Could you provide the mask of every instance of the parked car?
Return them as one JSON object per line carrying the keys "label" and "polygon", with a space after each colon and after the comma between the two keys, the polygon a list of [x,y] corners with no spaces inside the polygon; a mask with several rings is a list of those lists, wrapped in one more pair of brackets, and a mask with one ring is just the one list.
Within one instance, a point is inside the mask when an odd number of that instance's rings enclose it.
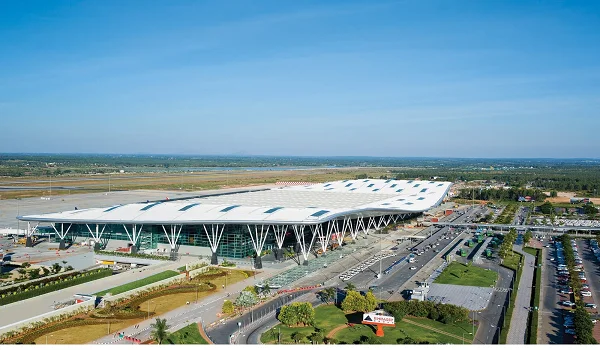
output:
{"label": "parked car", "polygon": [[562,304],[562,305],[571,307],[575,305],[576,304],[570,301],[566,300],[561,302]]}
{"label": "parked car", "polygon": [[580,292],[582,297],[583,296],[591,297],[591,292],[589,291],[582,291]]}
{"label": "parked car", "polygon": [[586,308],[590,308],[595,309],[597,308],[596,304],[591,303],[587,303],[584,305]]}

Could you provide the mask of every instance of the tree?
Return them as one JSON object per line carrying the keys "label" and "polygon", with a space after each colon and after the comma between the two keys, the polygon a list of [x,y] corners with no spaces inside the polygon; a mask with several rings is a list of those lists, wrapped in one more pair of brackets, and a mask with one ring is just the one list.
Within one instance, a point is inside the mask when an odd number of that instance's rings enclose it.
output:
{"label": "tree", "polygon": [[376,309],[378,304],[377,300],[374,295],[372,291],[369,290],[365,296],[364,299],[364,307],[362,311],[365,312],[370,312]]}
{"label": "tree", "polygon": [[271,288],[268,283],[265,283],[263,287],[262,286],[262,291],[260,292],[264,295],[268,295],[271,291]]}
{"label": "tree", "polygon": [[318,344],[323,342],[325,337],[322,331],[318,331],[311,334],[308,338],[313,344]]}
{"label": "tree", "polygon": [[36,279],[40,277],[40,269],[36,268],[34,269],[30,269],[28,272],[28,276],[30,280]]}
{"label": "tree", "polygon": [[353,283],[349,282],[348,282],[344,288],[347,291],[354,291],[356,290],[356,286]]}
{"label": "tree", "polygon": [[295,302],[293,303],[282,307],[278,316],[278,320],[285,325],[290,326],[299,326],[314,325],[315,319],[315,311],[311,303],[305,302]]}
{"label": "tree", "polygon": [[62,263],[64,265],[68,264],[67,263],[67,261],[63,260]]}
{"label": "tree", "polygon": [[553,206],[550,202],[546,201],[541,205],[539,207],[540,211],[544,214],[548,215],[554,212],[553,207]]}
{"label": "tree", "polygon": [[531,231],[527,230],[524,235],[524,245],[528,244],[531,239],[532,239],[532,235]]}
{"label": "tree", "polygon": [[31,265],[29,262],[23,262],[21,265],[21,267],[26,269],[32,266]]}
{"label": "tree", "polygon": [[167,321],[168,320],[164,319],[157,318],[155,323],[151,325],[153,329],[151,335],[152,339],[156,341],[159,345],[168,337],[167,328],[168,328]]}
{"label": "tree", "polygon": [[222,307],[222,313],[226,314],[230,314],[234,312],[234,306],[233,302],[229,300],[225,300]]}
{"label": "tree", "polygon": [[305,337],[305,335],[299,332],[295,332],[291,334],[292,341],[293,339],[295,343],[301,342]]}
{"label": "tree", "polygon": [[25,268],[21,268],[16,271],[20,274],[20,277],[25,277],[26,273],[27,275],[27,270],[23,269]]}
{"label": "tree", "polygon": [[70,265],[67,265],[69,266],[66,266],[65,271],[70,271],[75,269]]}
{"label": "tree", "polygon": [[62,268],[59,263],[54,263],[51,267],[52,271],[54,274],[58,274],[61,270]]}
{"label": "tree", "polygon": [[236,297],[235,304],[237,306],[242,307],[247,308],[245,307],[250,307],[258,303],[258,300],[255,294],[247,290],[243,290],[237,298]]}
{"label": "tree", "polygon": [[341,305],[343,311],[347,312],[354,311],[363,311],[365,308],[365,299],[359,292],[351,290],[346,293],[344,300]]}
{"label": "tree", "polygon": [[552,190],[550,192],[550,197],[557,197],[558,193],[556,192],[558,191]]}
{"label": "tree", "polygon": [[327,288],[321,291],[319,294],[320,295],[322,300],[328,304],[332,301],[335,300],[335,296],[337,292],[335,288],[331,287],[329,288]]}

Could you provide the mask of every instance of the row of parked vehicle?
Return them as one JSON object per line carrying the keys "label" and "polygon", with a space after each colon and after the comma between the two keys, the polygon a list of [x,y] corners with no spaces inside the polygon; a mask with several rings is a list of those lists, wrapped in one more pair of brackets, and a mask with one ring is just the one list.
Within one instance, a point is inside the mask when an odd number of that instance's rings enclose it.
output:
{"label": "row of parked vehicle", "polygon": [[591,249],[596,258],[599,263],[600,261],[600,249],[598,245],[598,241],[595,239],[590,239],[590,241],[589,241]]}
{"label": "row of parked vehicle", "polygon": [[344,282],[349,280],[353,277],[369,268],[371,266],[383,259],[396,255],[396,253],[388,252],[390,253],[386,253],[374,256],[354,267],[343,273],[338,277]]}

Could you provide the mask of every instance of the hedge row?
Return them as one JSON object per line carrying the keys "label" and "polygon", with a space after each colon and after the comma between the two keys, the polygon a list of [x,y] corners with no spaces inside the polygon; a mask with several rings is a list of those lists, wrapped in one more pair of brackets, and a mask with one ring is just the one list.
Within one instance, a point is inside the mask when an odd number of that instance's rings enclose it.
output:
{"label": "hedge row", "polygon": [[138,258],[156,260],[163,260],[165,261],[170,260],[170,256],[155,255],[138,253],[133,254],[129,253],[118,252],[110,251],[99,250],[95,250],[94,253],[100,255],[105,255],[123,257]]}
{"label": "hedge row", "polygon": [[104,324],[106,322],[102,320],[82,319],[74,319],[70,320],[52,324],[52,325],[38,329],[32,332],[28,333],[23,336],[14,340],[16,344],[35,344],[35,340],[41,336],[47,334],[64,329],[74,327],[86,325]]}
{"label": "hedge row", "polygon": [[97,293],[95,294],[99,296],[103,296],[109,293],[116,295],[148,285],[154,283],[173,277],[178,276],[179,273],[170,270],[166,270],[156,274],[131,282],[106,290]]}
{"label": "hedge row", "polygon": [[40,287],[53,282],[63,280],[66,278],[75,276],[86,272],[76,271],[71,271],[73,272],[49,276],[44,276],[45,278],[35,280],[28,283],[23,283],[6,289],[0,290],[0,298],[1,294],[5,294],[9,295],[15,292],[21,292],[31,287],[41,286]]}
{"label": "hedge row", "polygon": [[51,292],[67,288],[106,277],[112,275],[112,270],[108,269],[99,269],[80,274],[74,277],[68,277],[58,281],[54,281],[52,284],[47,284],[43,286],[37,286],[33,289],[26,290],[15,294],[8,295],[4,294],[0,297],[0,305],[5,305],[27,299]]}

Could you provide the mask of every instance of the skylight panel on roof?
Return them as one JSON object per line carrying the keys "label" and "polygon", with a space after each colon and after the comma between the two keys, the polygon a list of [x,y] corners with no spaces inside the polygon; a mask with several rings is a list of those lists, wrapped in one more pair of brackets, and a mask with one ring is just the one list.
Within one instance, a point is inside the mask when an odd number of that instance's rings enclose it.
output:
{"label": "skylight panel on roof", "polygon": [[321,210],[316,212],[309,216],[315,217],[319,217],[329,212],[329,210]]}
{"label": "skylight panel on roof", "polygon": [[379,189],[373,189],[373,192],[379,191]]}
{"label": "skylight panel on roof", "polygon": [[281,209],[283,209],[283,207],[276,207],[272,208],[264,212],[264,213],[269,214]]}
{"label": "skylight panel on roof", "polygon": [[386,206],[391,204],[389,203],[384,203],[381,205],[385,205]]}
{"label": "skylight panel on roof", "polygon": [[357,189],[358,188],[354,188],[350,189],[350,191],[353,191]]}
{"label": "skylight panel on roof", "polygon": [[401,199],[397,199],[397,201],[403,201],[406,199],[402,198]]}
{"label": "skylight panel on roof", "polygon": [[426,198],[424,197],[419,197],[418,200],[423,200]]}
{"label": "skylight panel on roof", "polygon": [[362,182],[368,182],[370,180],[367,179]]}
{"label": "skylight panel on roof", "polygon": [[413,182],[415,180],[410,180],[406,182],[409,183],[409,184]]}
{"label": "skylight panel on roof", "polygon": [[416,184],[413,186],[414,188],[419,187],[420,184]]}
{"label": "skylight panel on roof", "polygon": [[414,203],[410,202],[407,202],[406,205],[411,205]]}
{"label": "skylight panel on roof", "polygon": [[369,188],[374,186],[374,184],[370,184],[366,187],[370,187]]}
{"label": "skylight panel on roof", "polygon": [[423,188],[420,192],[422,193],[427,191],[427,188]]}
{"label": "skylight panel on roof", "polygon": [[324,187],[328,187],[331,186],[331,183],[327,183],[329,184],[325,184]]}
{"label": "skylight panel on roof", "polygon": [[345,185],[345,187],[349,187],[353,184],[351,183],[349,183]]}
{"label": "skylight panel on roof", "polygon": [[397,184],[393,184],[389,187],[392,188],[396,187]]}
{"label": "skylight panel on roof", "polygon": [[185,206],[178,210],[181,211],[186,211],[191,208],[200,204],[201,203],[192,203],[194,204],[190,204]]}
{"label": "skylight panel on roof", "polygon": [[438,187],[443,186],[443,184],[441,183],[436,186]]}
{"label": "skylight panel on roof", "polygon": [[240,205],[234,205],[227,207],[221,210],[220,212],[227,212],[235,208],[240,207]]}
{"label": "skylight panel on roof", "polygon": [[389,179],[384,182],[387,183],[388,183],[392,181],[393,180]]}
{"label": "skylight panel on roof", "polygon": [[105,212],[109,212],[122,206],[124,205],[116,205],[118,206],[114,206],[103,211]]}
{"label": "skylight panel on roof", "polygon": [[162,203],[163,202],[157,202],[150,204],[140,209],[140,211],[145,211],[153,207],[154,206],[155,206]]}
{"label": "skylight panel on roof", "polygon": [[403,191],[403,189],[399,189],[395,191],[398,193],[402,191]]}

